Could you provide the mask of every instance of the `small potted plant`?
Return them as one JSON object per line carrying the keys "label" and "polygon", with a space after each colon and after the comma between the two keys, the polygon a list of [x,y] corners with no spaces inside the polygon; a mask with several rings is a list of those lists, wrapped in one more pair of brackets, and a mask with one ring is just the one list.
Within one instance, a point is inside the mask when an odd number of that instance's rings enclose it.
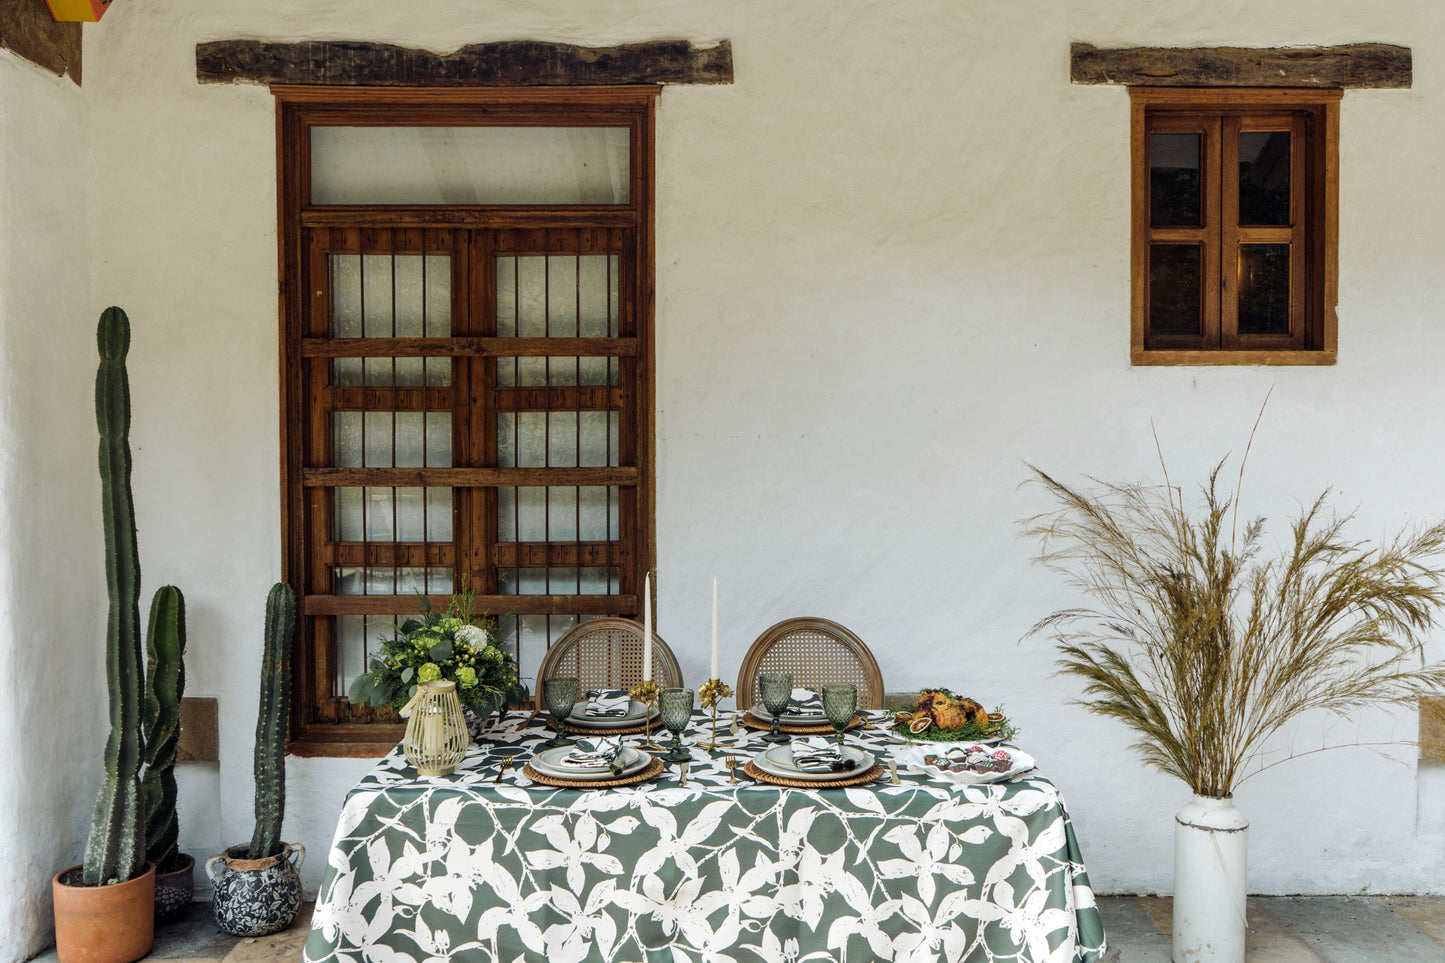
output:
{"label": "small potted plant", "polygon": [[254,757],[255,791],[255,828],[250,845],[236,845],[209,859],[205,868],[214,885],[213,908],[217,924],[224,933],[245,937],[263,936],[286,928],[295,920],[302,898],[299,870],[306,854],[303,846],[280,841],[285,805],[285,749],[291,680],[291,644],[296,616],[294,594],[286,583],[277,583],[268,594],[260,695]]}
{"label": "small potted plant", "polygon": [[434,612],[426,596],[419,596],[420,616],[404,621],[395,637],[383,639],[380,650],[372,657],[368,671],[357,676],[348,693],[349,702],[375,707],[390,706],[398,712],[415,697],[418,684],[437,681],[454,681],[460,702],[474,720],[474,728],[483,729],[494,712],[503,717],[508,706],[528,697],[527,689],[520,684],[514,655],[499,646],[495,617],[475,611],[475,591],[465,590],[451,598],[445,612]]}
{"label": "small potted plant", "polygon": [[1328,514],[1325,494],[1300,513],[1280,554],[1271,558],[1262,544],[1263,518],[1237,528],[1238,487],[1231,495],[1217,490],[1218,466],[1202,490],[1202,507],[1192,513],[1175,487],[1132,484],[1103,485],[1100,491],[1082,491],[1035,469],[1037,479],[1060,507],[1029,522],[1027,532],[1042,540],[1041,561],[1061,570],[1096,605],[1053,613],[1032,630],[1051,634],[1060,645],[1059,671],[1083,680],[1082,706],[1130,727],[1143,763],[1182,780],[1194,795],[1176,817],[1172,957],[1176,963],[1239,963],[1244,959],[1247,822],[1231,800],[1239,784],[1264,769],[1268,739],[1304,714],[1322,710],[1345,716],[1376,705],[1414,706],[1419,698],[1445,690],[1445,664],[1423,661],[1423,640],[1445,601],[1445,523],[1405,533],[1381,545],[1352,540],[1344,531],[1349,520]]}

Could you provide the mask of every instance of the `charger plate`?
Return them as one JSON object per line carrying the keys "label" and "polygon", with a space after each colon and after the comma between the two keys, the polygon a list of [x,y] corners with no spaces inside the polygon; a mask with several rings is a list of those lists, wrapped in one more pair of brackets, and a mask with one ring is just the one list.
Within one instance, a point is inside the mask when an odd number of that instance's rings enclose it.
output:
{"label": "charger plate", "polygon": [[530,762],[523,766],[522,775],[536,783],[552,787],[584,790],[612,788],[633,785],[654,779],[664,771],[665,765],[661,758],[652,755],[652,761],[641,770],[630,775],[613,779],[597,780],[578,780],[544,774],[533,768]]}
{"label": "charger plate", "polygon": [[[583,725],[576,725],[569,719],[567,726],[569,736],[585,733],[589,736],[609,737],[644,733],[649,728],[644,722],[640,722],[623,727],[594,727]],[[658,718],[654,717],[650,728],[655,733],[659,731],[666,732],[661,726]],[[556,726],[555,720],[549,714],[546,725],[555,730]]]}
{"label": "charger plate", "polygon": [[[792,725],[784,724],[779,727],[781,732],[791,734],[830,734],[835,732],[832,725],[825,721],[820,725],[813,724],[803,725]],[[771,731],[773,727],[772,721],[764,721],[749,710],[739,717],[741,724],[755,730]],[[851,723],[844,730],[849,731],[863,724],[864,718],[861,714],[855,716]]]}
{"label": "charger plate", "polygon": [[820,789],[843,788],[873,782],[887,774],[887,767],[881,762],[877,762],[870,768],[864,772],[846,779],[823,780],[825,781],[786,778],[763,771],[750,759],[742,768],[743,772],[758,782],[792,788],[809,789]]}

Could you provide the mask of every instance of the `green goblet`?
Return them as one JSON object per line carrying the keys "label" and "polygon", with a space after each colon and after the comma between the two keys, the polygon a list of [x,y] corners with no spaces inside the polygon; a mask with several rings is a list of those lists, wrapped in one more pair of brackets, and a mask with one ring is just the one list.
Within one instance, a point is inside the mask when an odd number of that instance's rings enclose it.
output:
{"label": "green goblet", "polygon": [[792,673],[768,672],[759,674],[758,679],[762,702],[772,716],[773,727],[771,732],[763,737],[765,741],[779,743],[790,741],[790,737],[781,732],[781,716],[790,703],[793,685]]}
{"label": "green goblet", "polygon": [[557,736],[547,744],[555,747],[573,745],[572,741],[568,739],[565,720],[573,709],[580,694],[580,680],[575,677],[553,677],[545,680],[543,687],[544,698],[549,712],[556,723]]}
{"label": "green goblet", "polygon": [[678,763],[691,761],[691,753],[682,746],[681,733],[690,724],[693,707],[694,691],[686,688],[663,688],[659,697],[659,709],[662,725],[674,734],[669,751],[662,756],[666,761]]}
{"label": "green goblet", "polygon": [[853,719],[857,708],[857,687],[853,684],[834,683],[822,685],[821,699],[824,715],[837,731],[837,743],[842,746],[844,739],[844,732]]}

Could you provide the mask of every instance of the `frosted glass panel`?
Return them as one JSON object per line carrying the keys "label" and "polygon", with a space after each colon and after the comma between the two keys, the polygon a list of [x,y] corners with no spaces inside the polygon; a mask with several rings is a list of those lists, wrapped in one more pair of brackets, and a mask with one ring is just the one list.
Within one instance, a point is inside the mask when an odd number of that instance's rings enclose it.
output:
{"label": "frosted glass panel", "polygon": [[551,487],[498,488],[497,492],[498,540],[531,542],[554,541],[605,541],[615,539],[619,532],[619,488],[593,486],[589,487]]}
{"label": "frosted glass panel", "polygon": [[628,204],[629,130],[621,127],[576,128],[548,127],[337,127],[311,128],[311,203],[324,204]]}
{"label": "frosted glass panel", "polygon": [[565,356],[561,357],[499,357],[497,364],[497,383],[499,387],[560,387],[577,386],[598,387],[619,384],[619,359],[614,357],[588,357],[582,358]]}
{"label": "frosted glass panel", "polygon": [[389,615],[340,615],[336,617],[337,641],[337,665],[332,692],[336,697],[344,697],[355,677],[365,671],[366,663],[373,652],[379,651],[381,639],[394,636],[397,630],[397,617]]}
{"label": "frosted glass panel", "polygon": [[448,567],[419,568],[415,567],[377,567],[365,568],[339,567],[334,570],[335,593],[349,595],[378,594],[450,594],[453,590],[452,570]]}
{"label": "frosted glass panel", "polygon": [[506,256],[496,258],[498,335],[504,337],[616,337],[619,307],[617,254],[579,255],[546,255]]}
{"label": "frosted glass panel", "polygon": [[448,542],[452,540],[451,488],[338,487],[334,489],[336,537],[340,541],[355,541]]}
{"label": "frosted glass panel", "polygon": [[499,467],[608,467],[618,465],[619,413],[602,411],[564,412],[501,412],[497,414]]}
{"label": "frosted glass panel", "polygon": [[[452,435],[451,414],[447,412],[366,412],[346,411],[333,413],[333,464],[337,467],[451,467],[451,447]],[[365,452],[364,466],[362,460],[363,444]]]}
{"label": "frosted glass panel", "polygon": [[619,589],[621,576],[619,567],[585,567],[580,569],[572,567],[532,568],[502,568],[498,570],[500,587],[503,594],[557,594],[608,595]]}
{"label": "frosted glass panel", "polygon": [[451,285],[449,255],[336,253],[330,255],[332,292],[331,319],[333,337],[445,337],[450,335]]}

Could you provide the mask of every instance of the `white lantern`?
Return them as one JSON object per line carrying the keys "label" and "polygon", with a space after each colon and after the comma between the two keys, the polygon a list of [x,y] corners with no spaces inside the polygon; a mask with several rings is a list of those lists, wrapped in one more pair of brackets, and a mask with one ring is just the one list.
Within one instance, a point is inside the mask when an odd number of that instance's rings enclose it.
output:
{"label": "white lantern", "polygon": [[443,776],[452,773],[463,758],[471,742],[465,718],[456,689],[455,682],[443,680],[418,683],[416,694],[399,712],[408,720],[403,741],[405,759],[423,776]]}

